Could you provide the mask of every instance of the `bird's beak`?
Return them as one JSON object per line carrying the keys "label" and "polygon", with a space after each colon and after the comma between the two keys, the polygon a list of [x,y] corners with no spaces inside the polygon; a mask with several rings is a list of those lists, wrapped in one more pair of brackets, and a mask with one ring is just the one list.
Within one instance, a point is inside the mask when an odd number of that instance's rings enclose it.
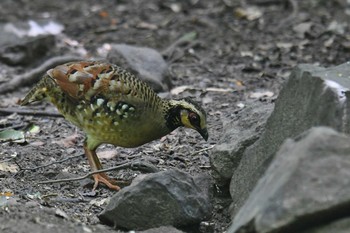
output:
{"label": "bird's beak", "polygon": [[208,133],[207,128],[202,128],[204,129],[199,129],[198,131],[203,138],[204,139],[207,141],[209,136]]}

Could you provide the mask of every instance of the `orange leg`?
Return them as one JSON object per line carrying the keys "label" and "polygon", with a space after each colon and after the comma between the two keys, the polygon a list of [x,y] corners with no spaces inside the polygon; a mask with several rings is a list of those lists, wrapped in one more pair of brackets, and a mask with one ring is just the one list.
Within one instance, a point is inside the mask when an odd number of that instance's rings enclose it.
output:
{"label": "orange leg", "polygon": [[[96,173],[98,174],[94,174],[93,177],[95,182],[93,188],[93,190],[95,190],[100,182],[103,183],[109,188],[113,190],[119,191],[120,189],[120,187],[115,184],[117,182],[116,181],[110,178],[104,173]],[[94,171],[101,170],[102,168],[102,166],[99,160],[95,151],[96,150],[92,150],[88,149],[87,143],[85,140],[84,145],[84,147],[85,153],[88,159],[88,160],[93,172]]]}

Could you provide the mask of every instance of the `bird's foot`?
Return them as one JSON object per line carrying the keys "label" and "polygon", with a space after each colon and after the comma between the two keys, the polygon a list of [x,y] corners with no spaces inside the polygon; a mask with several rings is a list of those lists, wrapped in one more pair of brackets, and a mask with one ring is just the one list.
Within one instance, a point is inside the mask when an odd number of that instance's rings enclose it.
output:
{"label": "bird's foot", "polygon": [[110,189],[118,191],[120,190],[120,187],[116,185],[116,181],[110,178],[104,173],[100,173],[96,174],[93,174],[94,182],[93,190],[95,190],[100,182],[104,184]]}

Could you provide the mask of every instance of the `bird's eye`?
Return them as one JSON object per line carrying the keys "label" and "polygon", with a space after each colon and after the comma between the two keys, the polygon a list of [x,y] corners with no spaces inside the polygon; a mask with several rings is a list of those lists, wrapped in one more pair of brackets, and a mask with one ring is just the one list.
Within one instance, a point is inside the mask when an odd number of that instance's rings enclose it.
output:
{"label": "bird's eye", "polygon": [[200,122],[198,114],[194,113],[195,112],[190,112],[188,116],[189,117],[189,121],[190,121],[192,125],[199,126],[200,124]]}

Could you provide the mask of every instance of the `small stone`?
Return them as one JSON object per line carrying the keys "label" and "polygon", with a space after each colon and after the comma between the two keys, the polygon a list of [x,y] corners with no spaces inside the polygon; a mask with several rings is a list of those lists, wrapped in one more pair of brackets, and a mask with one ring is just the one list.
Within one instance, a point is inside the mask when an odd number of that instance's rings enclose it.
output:
{"label": "small stone", "polygon": [[76,149],[74,148],[69,148],[65,151],[69,154],[71,154],[75,153]]}

